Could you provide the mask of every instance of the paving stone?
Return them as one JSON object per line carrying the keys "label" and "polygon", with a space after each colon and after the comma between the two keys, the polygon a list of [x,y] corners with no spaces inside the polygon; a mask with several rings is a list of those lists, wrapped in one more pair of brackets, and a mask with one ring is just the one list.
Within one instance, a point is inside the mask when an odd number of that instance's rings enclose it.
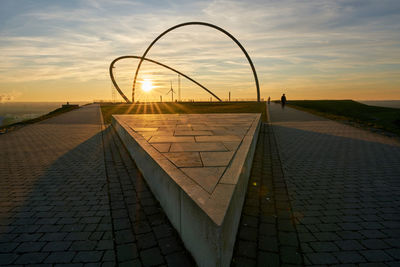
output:
{"label": "paving stone", "polygon": [[337,246],[332,242],[310,242],[309,245],[315,250],[313,251],[320,252],[330,252],[337,251],[339,250]]}
{"label": "paving stone", "polygon": [[389,265],[382,263],[363,263],[357,266],[364,267],[385,267]]}
{"label": "paving stone", "polygon": [[379,239],[367,239],[365,240],[361,240],[360,243],[365,247],[368,249],[386,249],[391,247],[383,241]]}
{"label": "paving stone", "polygon": [[260,252],[259,254],[258,252],[257,262],[257,266],[261,267],[266,266],[272,266],[270,267],[276,266],[280,266],[280,263],[278,254],[265,252]]}
{"label": "paving stone", "polygon": [[358,241],[354,240],[339,240],[334,242],[341,250],[362,250],[363,248]]}
{"label": "paving stone", "polygon": [[198,152],[169,152],[167,153],[163,153],[163,155],[169,159],[175,165],[180,168],[185,167],[201,167],[203,166],[202,161]]}
{"label": "paving stone", "polygon": [[280,244],[282,245],[289,246],[297,246],[298,242],[296,233],[292,232],[279,232],[278,236]]}
{"label": "paving stone", "polygon": [[303,243],[304,242],[318,241],[317,240],[311,233],[298,233],[299,240]]}
{"label": "paving stone", "polygon": [[390,261],[393,259],[388,254],[381,250],[364,250],[359,252],[370,262],[381,262]]}
{"label": "paving stone", "polygon": [[203,161],[204,166],[208,167],[227,166],[232,158],[234,154],[234,151],[230,151],[226,152],[200,152],[202,163]]}
{"label": "paving stone", "polygon": [[317,239],[321,241],[331,241],[340,240],[340,236],[339,238],[335,233],[331,232],[319,232],[314,234]]}
{"label": "paving stone", "polygon": [[91,232],[91,236],[90,234],[89,240],[101,240],[104,235],[104,232],[93,232],[92,234]]}
{"label": "paving stone", "polygon": [[138,257],[138,253],[136,244],[132,243],[131,244],[119,245],[117,248],[117,257],[119,262],[122,262],[134,259]]}
{"label": "paving stone", "polygon": [[361,263],[366,262],[365,258],[355,251],[341,251],[339,252],[335,252],[334,254],[337,259],[342,263]]}
{"label": "paving stone", "polygon": [[72,233],[68,233],[65,237],[64,240],[72,241],[87,240],[89,237],[91,233],[92,232],[70,232]]}
{"label": "paving stone", "polygon": [[[42,233],[54,233],[60,231],[60,229],[63,227],[60,225],[42,225],[37,231],[37,232]],[[56,241],[55,239],[54,241]]]}
{"label": "paving stone", "polygon": [[195,264],[193,260],[189,254],[187,253],[181,252],[177,252],[167,255],[165,258],[168,266],[181,267],[191,266],[195,266]]}
{"label": "paving stone", "polygon": [[13,243],[9,242],[11,243],[0,243],[0,253],[8,253],[13,251],[19,244],[20,243]]}
{"label": "paving stone", "polygon": [[[38,241],[39,239],[43,234],[41,233],[24,233],[19,235],[13,240],[16,242],[25,242]],[[0,238],[4,236],[3,234]],[[11,239],[7,241],[11,241]]]}
{"label": "paving stone", "polygon": [[34,233],[41,227],[38,225],[25,225],[21,226],[18,226],[13,229],[13,233],[20,233],[24,234],[29,233]]}
{"label": "paving stone", "polygon": [[389,249],[385,250],[385,253],[389,254],[394,259],[398,261],[400,261],[400,249],[396,248],[397,249]]}
{"label": "paving stone", "polygon": [[67,234],[68,233],[64,233],[60,232],[62,233],[45,233],[40,239],[40,241],[62,241],[65,237]]}
{"label": "paving stone", "polygon": [[256,260],[242,257],[237,257],[232,260],[232,266],[239,267],[250,267],[257,266],[257,264]]}
{"label": "paving stone", "polygon": [[298,247],[294,247],[282,246],[284,247],[280,247],[280,253],[282,262],[288,264],[292,264],[301,265],[302,263],[302,257],[297,248]]}
{"label": "paving stone", "polygon": [[64,251],[68,249],[71,246],[72,242],[70,241],[52,241],[54,242],[49,242],[43,247],[42,251]]}
{"label": "paving stone", "polygon": [[15,262],[17,264],[23,264],[27,265],[41,263],[47,257],[49,253],[39,252],[34,252],[32,253],[26,253],[21,255]]}
{"label": "paving stone", "polygon": [[164,260],[158,248],[149,248],[151,249],[146,249],[140,252],[140,257],[143,264],[143,266],[154,266],[159,265],[164,263]]}
{"label": "paving stone", "polygon": [[46,258],[45,263],[53,263],[51,264],[58,263],[70,263],[75,255],[75,252],[68,252],[62,251],[64,252],[53,252]]}
{"label": "paving stone", "polygon": [[30,252],[37,252],[41,250],[42,248],[46,243],[47,242],[23,242],[25,243],[21,243],[15,250],[15,252],[21,253]]}
{"label": "paving stone", "polygon": [[318,264],[322,265],[327,264],[334,264],[339,263],[337,259],[331,254],[329,253],[322,252],[320,253],[306,253],[306,257],[314,264]]}
{"label": "paving stone", "polygon": [[250,258],[256,259],[257,255],[257,243],[248,241],[245,241],[239,240],[238,244],[237,253],[238,256],[242,256]]}
{"label": "paving stone", "polygon": [[112,240],[101,240],[96,243],[96,250],[105,250],[114,249],[114,244]]}
{"label": "paving stone", "polygon": [[176,252],[182,251],[182,247],[181,243],[179,243],[176,237],[172,236],[171,237],[163,238],[158,240],[160,249],[161,249],[162,254],[166,255],[169,254]]}
{"label": "paving stone", "polygon": [[115,251],[113,250],[106,250],[104,253],[102,260],[103,261],[113,261],[114,263],[115,259]]}
{"label": "paving stone", "polygon": [[336,232],[340,237],[343,240],[360,240],[366,238],[358,232],[348,231],[338,231],[340,232]]}
{"label": "paving stone", "polygon": [[137,235],[137,244],[139,249],[146,249],[157,245],[157,242],[153,233],[150,232],[145,234]]}
{"label": "paving stone", "polygon": [[103,255],[103,251],[80,251],[78,252],[77,252],[73,260],[73,262],[84,262],[82,263],[91,262],[96,262],[100,261]]}
{"label": "paving stone", "polygon": [[387,236],[385,234],[378,230],[360,230],[359,233],[360,233],[366,237],[367,238],[372,238],[370,239],[378,238],[376,239],[381,238],[386,238]]}
{"label": "paving stone", "polygon": [[278,252],[278,242],[276,237],[274,236],[260,236],[259,239],[258,247],[261,251],[262,250],[273,252]]}
{"label": "paving stone", "polygon": [[[61,229],[62,232],[82,232],[85,226],[86,225],[80,224],[71,224],[67,225],[64,225]],[[68,234],[71,235],[71,233]]]}
{"label": "paving stone", "polygon": [[196,143],[192,142],[194,143],[172,143],[172,144],[169,151],[172,152],[180,152],[201,151],[227,151],[227,149],[224,145],[224,144],[220,142],[206,143],[207,142],[200,143]]}
{"label": "paving stone", "polygon": [[153,230],[155,234],[157,239],[165,238],[166,237],[171,236],[172,232],[172,227],[165,224],[162,224],[154,227],[153,226]]}
{"label": "paving stone", "polygon": [[88,251],[95,250],[93,249],[97,246],[97,242],[95,241],[90,241],[86,240],[84,241],[76,241],[72,242],[72,244],[69,249],[71,251]]}
{"label": "paving stone", "polygon": [[242,226],[239,232],[239,238],[243,240],[246,240],[256,242],[257,240],[257,228],[249,227],[244,226],[243,228]]}
{"label": "paving stone", "polygon": [[134,222],[134,232],[137,234],[142,234],[147,233],[151,231],[151,228],[149,224],[145,221]]}
{"label": "paving stone", "polygon": [[81,267],[85,265],[82,263],[69,263],[67,264],[56,264],[53,266],[60,267]]}
{"label": "paving stone", "polygon": [[244,215],[241,219],[241,223],[243,226],[258,227],[258,221],[259,221],[257,217],[249,216]]}
{"label": "paving stone", "polygon": [[104,265],[101,263],[87,263],[83,266],[86,267],[101,267]]}
{"label": "paving stone", "polygon": [[0,256],[0,264],[6,266],[4,265],[11,264],[18,256],[17,254],[9,253],[1,253]]}
{"label": "paving stone", "polygon": [[276,235],[277,231],[277,228],[275,224],[273,224],[261,223],[259,227],[260,231],[259,232],[260,235]]}
{"label": "paving stone", "polygon": [[119,231],[116,231],[115,234],[115,239],[117,244],[131,243],[135,241],[135,237],[132,231],[130,230],[123,230]]}
{"label": "paving stone", "polygon": [[142,265],[139,259],[135,259],[135,260],[123,262],[118,265],[118,266],[123,267],[141,267]]}

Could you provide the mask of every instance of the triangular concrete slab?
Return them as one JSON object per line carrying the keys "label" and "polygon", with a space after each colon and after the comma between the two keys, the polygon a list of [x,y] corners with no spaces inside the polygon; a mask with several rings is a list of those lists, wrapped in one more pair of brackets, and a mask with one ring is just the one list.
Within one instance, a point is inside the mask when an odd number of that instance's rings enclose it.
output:
{"label": "triangular concrete slab", "polygon": [[147,182],[171,221],[181,236],[186,246],[192,253],[197,262],[200,266],[229,265],[235,238],[245,194],[260,123],[260,114],[248,114],[163,114],[129,115],[114,115],[112,123],[138,166]]}

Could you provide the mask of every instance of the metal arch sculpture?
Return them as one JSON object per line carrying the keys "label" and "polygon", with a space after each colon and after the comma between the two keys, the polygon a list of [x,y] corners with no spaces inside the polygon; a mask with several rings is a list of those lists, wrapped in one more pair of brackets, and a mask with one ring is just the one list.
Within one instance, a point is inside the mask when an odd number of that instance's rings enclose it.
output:
{"label": "metal arch sculpture", "polygon": [[[129,99],[128,99],[119,87],[115,79],[113,72],[114,65],[117,61],[128,58],[142,59],[140,56],[136,56],[128,55],[126,56],[122,56],[117,58],[112,61],[110,65],[109,70],[110,77],[114,86],[127,103],[130,103]],[[222,101],[221,99],[208,89],[204,86],[195,80],[186,75],[179,71],[173,68],[159,62],[147,58],[143,58],[144,61],[145,60],[151,62],[166,68],[175,72],[186,78],[202,88],[213,96],[220,101]]]}
{"label": "metal arch sculpture", "polygon": [[[251,67],[254,77],[256,85],[257,93],[257,100],[259,103],[260,99],[260,94],[259,83],[256,71],[253,63],[250,57],[247,52],[241,44],[235,37],[225,30],[213,24],[204,22],[187,22],[185,23],[179,24],[172,27],[168,29],[162,33],[155,39],[152,42],[145,51],[140,60],[138,64],[134,78],[132,89],[132,102],[134,102],[134,99],[135,87],[138,74],[143,61],[144,61],[147,54],[154,44],[163,36],[169,32],[175,29],[186,26],[193,25],[200,25],[210,27],[215,29],[225,34],[233,40],[240,48],[245,55]],[[121,90],[118,90],[120,93],[121,94]],[[125,100],[127,100],[125,96]]]}

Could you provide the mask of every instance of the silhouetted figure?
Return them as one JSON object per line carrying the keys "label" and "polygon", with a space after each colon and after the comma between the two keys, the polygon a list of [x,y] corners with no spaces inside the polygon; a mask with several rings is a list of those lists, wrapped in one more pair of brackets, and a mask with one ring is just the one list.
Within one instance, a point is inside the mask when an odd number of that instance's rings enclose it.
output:
{"label": "silhouetted figure", "polygon": [[269,95],[268,100],[268,104],[270,104],[270,101],[271,99]]}
{"label": "silhouetted figure", "polygon": [[285,94],[284,93],[281,97],[281,103],[283,109],[287,101]]}

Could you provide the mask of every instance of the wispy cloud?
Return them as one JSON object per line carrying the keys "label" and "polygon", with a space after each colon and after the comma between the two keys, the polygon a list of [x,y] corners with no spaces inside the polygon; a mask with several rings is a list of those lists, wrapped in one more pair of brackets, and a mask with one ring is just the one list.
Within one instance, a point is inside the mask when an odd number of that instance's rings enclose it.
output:
{"label": "wispy cloud", "polygon": [[17,97],[21,95],[21,93],[19,92],[13,91],[10,93],[4,94],[0,94],[0,103],[2,103],[15,100]]}

